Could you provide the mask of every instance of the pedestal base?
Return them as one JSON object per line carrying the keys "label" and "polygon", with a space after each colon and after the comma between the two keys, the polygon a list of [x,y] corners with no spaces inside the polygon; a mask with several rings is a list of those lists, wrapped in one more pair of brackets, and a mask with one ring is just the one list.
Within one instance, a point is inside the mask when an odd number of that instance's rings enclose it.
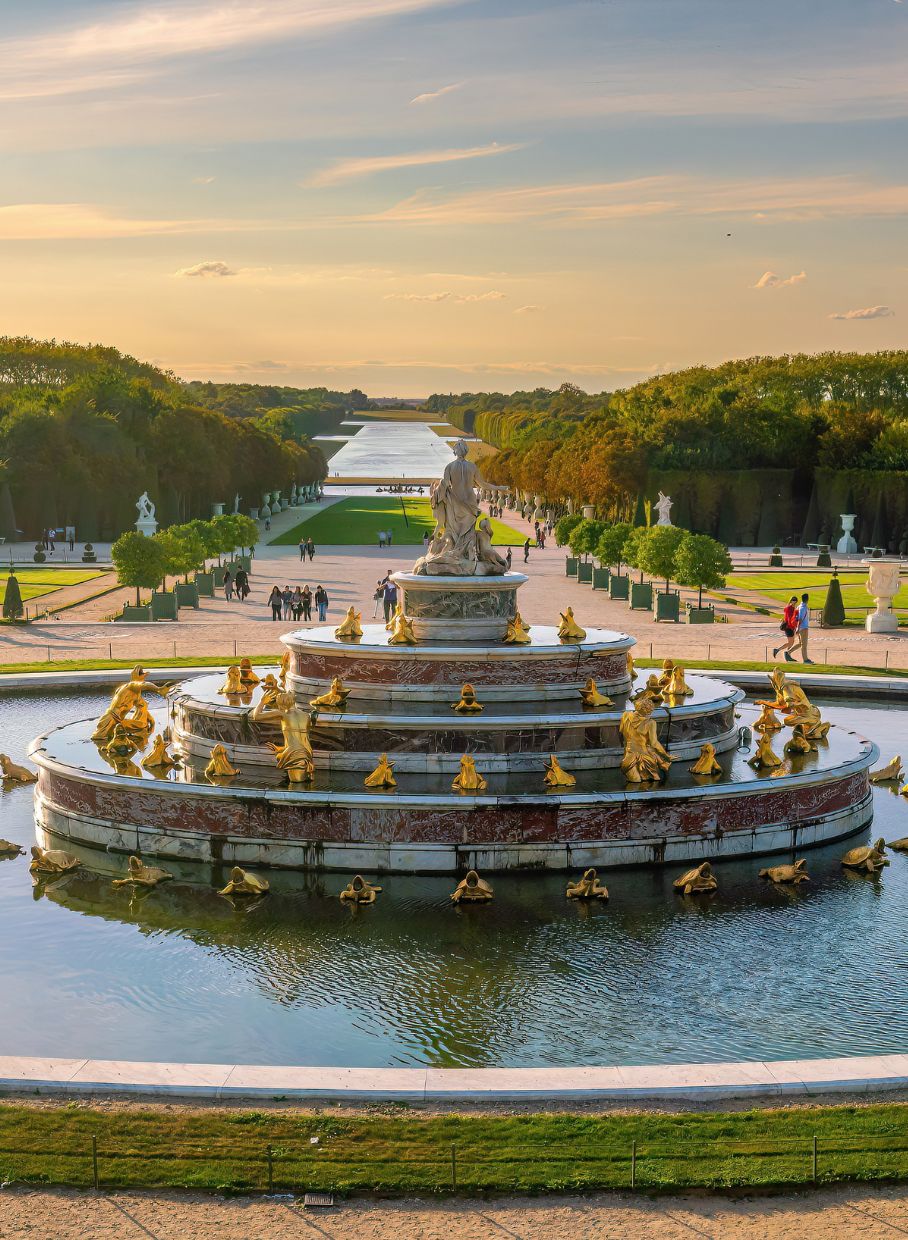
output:
{"label": "pedestal base", "polygon": [[884,612],[874,612],[867,616],[865,623],[866,631],[870,633],[886,633],[897,632],[899,627],[897,615],[891,611]]}
{"label": "pedestal base", "polygon": [[402,572],[393,574],[392,580],[397,585],[403,610],[412,623],[414,633],[419,641],[502,641],[506,633],[508,622],[517,611],[516,590],[529,579],[521,573],[509,573],[499,576],[427,576]]}
{"label": "pedestal base", "polygon": [[158,525],[156,519],[152,518],[141,518],[136,521],[136,530],[146,537],[152,537],[157,533]]}

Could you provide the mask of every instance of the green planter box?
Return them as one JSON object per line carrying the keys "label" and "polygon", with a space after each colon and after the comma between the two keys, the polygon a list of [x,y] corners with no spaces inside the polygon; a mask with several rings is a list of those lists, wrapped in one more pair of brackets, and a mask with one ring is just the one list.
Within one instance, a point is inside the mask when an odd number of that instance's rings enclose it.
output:
{"label": "green planter box", "polygon": [[631,609],[652,610],[653,604],[653,588],[652,583],[644,582],[632,582],[630,588],[630,596],[629,601]]}
{"label": "green planter box", "polygon": [[609,584],[609,595],[611,599],[627,600],[629,596],[629,590],[630,582],[628,577],[617,574],[611,574]]}
{"label": "green planter box", "polygon": [[566,557],[566,576],[570,577],[577,576],[578,570],[578,560],[573,557]]}
{"label": "green planter box", "polygon": [[592,587],[594,590],[599,589],[603,589],[607,590],[609,586],[610,572],[609,568],[594,567],[592,575]]}
{"label": "green planter box", "polygon": [[178,616],[178,605],[176,595],[170,592],[153,592],[151,599],[150,611],[152,620],[176,620]]}
{"label": "green planter box", "polygon": [[236,558],[236,562],[238,566],[243,568],[248,573],[250,573],[252,569],[252,556],[243,554]]}
{"label": "green planter box", "polygon": [[698,607],[692,606],[688,608],[688,623],[693,624],[710,624],[715,623],[715,611],[713,606],[709,605],[702,607]]}
{"label": "green planter box", "polygon": [[191,607],[197,609],[199,608],[199,592],[197,587],[194,582],[180,582],[175,584],[174,591],[178,607]]}
{"label": "green planter box", "polygon": [[769,562],[769,566],[779,568],[783,567],[783,557],[780,555],[771,555]]}
{"label": "green planter box", "polygon": [[214,576],[213,572],[197,572],[194,579],[194,583],[198,592],[199,597],[214,598]]}
{"label": "green planter box", "polygon": [[223,588],[224,580],[226,569],[222,566],[216,566],[211,570],[215,588]]}
{"label": "green planter box", "polygon": [[579,583],[588,584],[592,584],[593,572],[593,564],[590,562],[580,562],[577,567],[577,578]]}
{"label": "green planter box", "polygon": [[151,622],[154,619],[151,606],[125,606],[121,615],[118,619],[120,622],[131,623]]}
{"label": "green planter box", "polygon": [[679,622],[680,616],[680,594],[676,591],[662,592],[655,593],[654,619],[658,621],[664,621]]}

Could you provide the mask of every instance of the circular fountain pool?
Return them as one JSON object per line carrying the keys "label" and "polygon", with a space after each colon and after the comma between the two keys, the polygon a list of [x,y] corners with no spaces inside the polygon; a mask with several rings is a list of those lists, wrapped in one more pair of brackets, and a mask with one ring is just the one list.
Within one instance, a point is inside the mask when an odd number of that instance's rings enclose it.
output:
{"label": "circular fountain pool", "polygon": [[[563,874],[495,874],[495,901],[488,906],[456,909],[450,905],[452,877],[387,875],[377,904],[355,913],[336,900],[346,877],[272,871],[270,896],[243,912],[215,893],[226,877],[222,867],[168,860],[176,881],[135,900],[109,883],[125,869],[125,856],[80,848],[84,869],[50,886],[33,888],[25,857],[0,862],[0,938],[6,1001],[0,1010],[0,1053],[187,1061],[380,1065],[532,1065],[708,1061],[901,1051],[908,1035],[908,979],[902,951],[904,910],[908,895],[908,857],[896,854],[878,879],[843,872],[838,859],[858,838],[807,852],[811,883],[794,890],[769,886],[757,877],[761,862],[751,857],[716,864],[720,890],[705,901],[681,900],[670,885],[683,866],[609,871],[610,903],[590,909],[565,900]],[[99,716],[108,694],[4,697],[4,749],[21,757],[33,736],[74,719]],[[882,742],[883,760],[908,748],[908,722],[890,707],[829,705],[822,710],[831,721]],[[17,788],[2,793],[3,834],[27,847],[34,841],[33,789]],[[908,833],[905,801],[877,787],[872,835],[891,839]]]}

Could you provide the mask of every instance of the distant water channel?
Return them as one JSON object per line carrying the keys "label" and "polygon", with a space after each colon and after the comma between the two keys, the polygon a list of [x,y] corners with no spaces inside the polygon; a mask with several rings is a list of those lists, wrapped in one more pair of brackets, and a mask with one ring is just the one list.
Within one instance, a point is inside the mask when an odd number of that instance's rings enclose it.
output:
{"label": "distant water channel", "polygon": [[[662,871],[616,871],[604,876],[612,897],[609,904],[589,909],[564,899],[565,876],[492,876],[496,900],[485,907],[454,909],[449,902],[452,879],[385,876],[377,905],[353,912],[336,900],[344,877],[270,873],[271,895],[244,914],[216,894],[214,883],[225,878],[201,867],[179,866],[178,880],[136,900],[110,886],[111,871],[125,867],[125,859],[98,855],[106,874],[82,871],[43,891],[33,890],[26,857],[0,862],[0,953],[5,1000],[0,1007],[0,1053],[182,1061],[439,1066],[622,1064],[843,1055],[904,1050],[908,1035],[908,954],[905,950],[908,856],[894,854],[879,879],[842,872],[838,857],[858,840],[806,853],[813,882],[792,891],[759,881],[760,860],[719,864],[719,893],[709,900],[682,901],[670,887],[681,866]],[[3,749],[21,758],[31,737],[58,724],[100,713],[106,694],[2,697]],[[897,751],[908,757],[908,717],[885,706],[829,704],[823,714],[877,741],[885,761]],[[0,834],[29,847],[34,842],[31,788],[0,793]],[[877,788],[873,838],[908,835],[908,800]]]}

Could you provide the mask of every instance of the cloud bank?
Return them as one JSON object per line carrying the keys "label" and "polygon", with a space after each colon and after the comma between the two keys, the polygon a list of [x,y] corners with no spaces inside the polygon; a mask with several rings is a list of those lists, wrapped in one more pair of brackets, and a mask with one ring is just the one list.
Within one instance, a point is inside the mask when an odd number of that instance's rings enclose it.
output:
{"label": "cloud bank", "polygon": [[794,286],[807,280],[807,273],[803,270],[799,273],[783,278],[771,271],[766,271],[752,287],[757,290],[781,288]]}
{"label": "cloud bank", "polygon": [[866,320],[894,317],[895,313],[890,307],[882,305],[858,309],[843,312],[830,314],[828,317],[833,320],[845,321]]}

